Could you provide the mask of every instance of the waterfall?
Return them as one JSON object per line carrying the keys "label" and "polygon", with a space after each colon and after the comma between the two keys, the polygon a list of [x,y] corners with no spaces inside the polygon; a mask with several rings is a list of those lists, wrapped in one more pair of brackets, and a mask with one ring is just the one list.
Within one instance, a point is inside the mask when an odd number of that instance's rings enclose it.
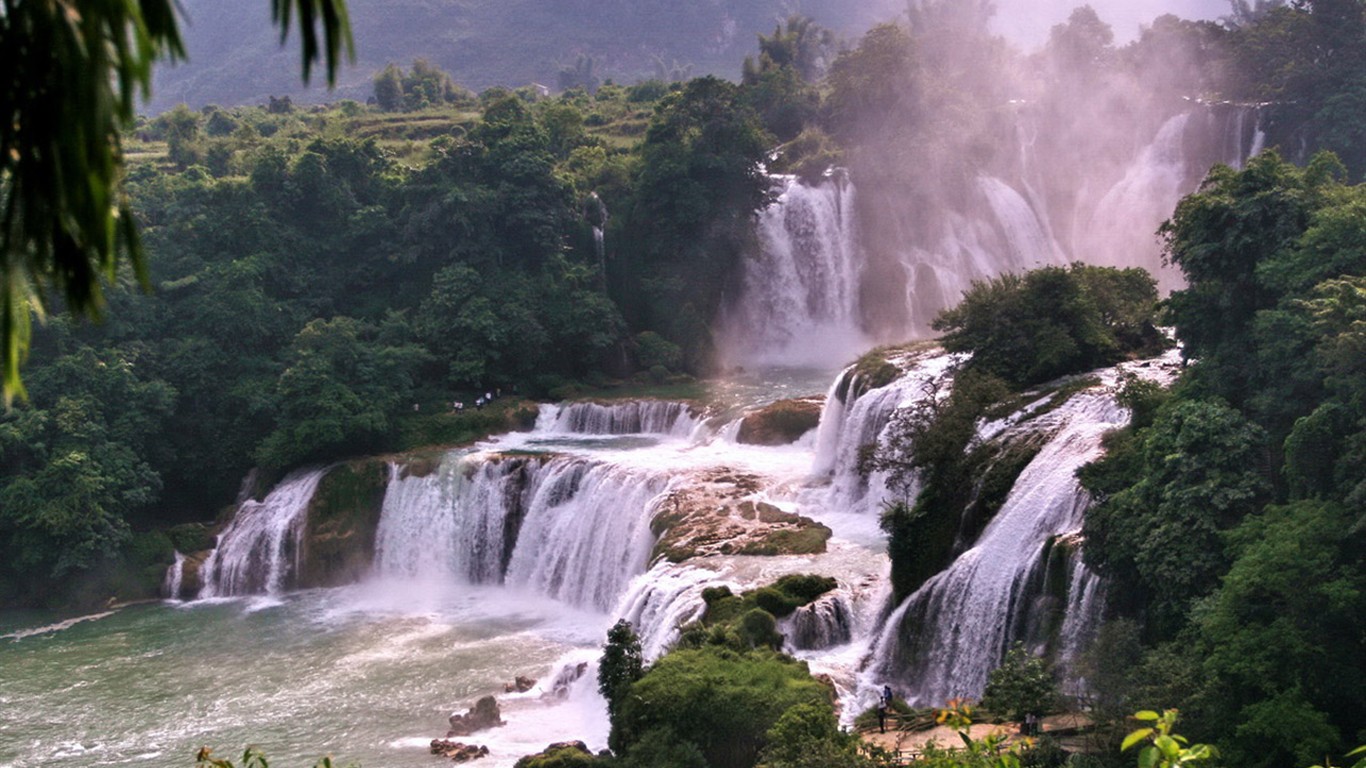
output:
{"label": "waterfall", "polygon": [[841,170],[813,187],[793,177],[775,177],[775,184],[781,190],[777,200],[759,215],[757,226],[759,249],[746,263],[740,298],[722,321],[723,358],[732,363],[821,365],[847,358],[849,350],[867,346],[858,302],[863,259],[857,243],[854,187]]}
{"label": "waterfall", "polygon": [[658,400],[630,400],[609,403],[579,402],[554,405],[548,404],[542,405],[535,426],[536,433],[548,433],[600,435],[655,434],[689,438],[704,420],[692,404]]}
{"label": "waterfall", "polygon": [[401,477],[396,469],[385,496],[376,541],[376,570],[381,576],[481,584],[502,584],[534,591],[570,604],[607,612],[630,578],[645,569],[654,540],[649,524],[657,499],[667,487],[667,475],[577,457],[477,455],[448,457],[436,472],[424,477]]}
{"label": "waterfall", "polygon": [[1156,231],[1163,221],[1172,215],[1176,205],[1189,186],[1184,136],[1190,117],[1188,112],[1169,119],[1129,167],[1124,176],[1105,193],[1086,218],[1079,236],[1078,248],[1089,263],[1116,267],[1143,266],[1153,273],[1162,287],[1169,289],[1180,286],[1180,274],[1174,267],[1161,265],[1156,258],[1135,258],[1147,254],[1156,255],[1158,249]]}
{"label": "waterfall", "polygon": [[181,592],[183,581],[185,557],[180,551],[174,550],[174,563],[167,571],[163,581],[162,593],[169,599],[178,601],[181,597]]}
{"label": "waterfall", "polygon": [[1039,600],[1045,598],[1051,569],[1071,569],[1070,578],[1065,578],[1070,626],[1064,618],[1062,632],[1075,647],[1088,632],[1090,617],[1079,612],[1096,601],[1095,579],[1060,554],[1058,543],[1079,531],[1089,499],[1074,476],[1078,468],[1100,456],[1102,435],[1126,422],[1128,414],[1108,393],[1092,390],[1074,395],[1066,404],[1022,427],[1054,435],[1022,472],[1001,508],[974,545],[943,571],[930,579],[892,614],[876,644],[873,677],[890,681],[911,692],[907,699],[921,705],[937,705],[956,696],[980,696],[990,671],[998,664],[1011,643],[1045,634],[1044,628],[1029,625],[1041,621]]}
{"label": "waterfall", "polygon": [[261,593],[276,594],[284,590],[297,571],[300,537],[309,503],[326,469],[299,470],[287,476],[261,502],[249,499],[240,504],[232,520],[219,536],[217,545],[203,565],[204,581],[199,597],[203,598]]}
{"label": "waterfall", "polygon": [[705,610],[702,592],[705,588],[719,586],[724,583],[735,591],[741,591],[739,585],[718,581],[716,573],[710,570],[666,562],[662,562],[635,579],[617,606],[616,612],[619,617],[630,622],[640,639],[644,656],[647,661],[657,659],[677,640],[682,627],[700,619]]}
{"label": "waterfall", "polygon": [[538,457],[481,461],[449,456],[436,471],[423,477],[403,476],[398,467],[392,467],[376,534],[375,571],[385,577],[434,579],[474,584],[501,583],[525,513],[533,466],[543,461]]}
{"label": "waterfall", "polygon": [[1005,259],[995,265],[996,271],[1023,271],[1041,266],[1067,263],[1062,250],[1047,231],[1039,216],[1022,195],[1004,181],[995,177],[983,176],[978,179],[978,189],[984,196],[1003,233]]}
{"label": "waterfall", "polygon": [[897,361],[905,373],[885,386],[862,393],[854,366],[844,371],[828,393],[817,430],[815,455],[811,474],[817,478],[828,477],[830,481],[828,495],[824,502],[827,507],[845,511],[876,512],[889,497],[887,473],[869,470],[862,465],[869,446],[883,444],[894,413],[927,397],[947,395],[947,391],[935,391],[931,385],[947,371],[956,358],[937,349],[931,352],[905,356]]}
{"label": "waterfall", "polygon": [[856,619],[854,608],[843,590],[837,590],[822,596],[815,601],[799,608],[779,623],[779,630],[784,634],[788,647],[794,650],[821,650],[848,643],[854,638]]}

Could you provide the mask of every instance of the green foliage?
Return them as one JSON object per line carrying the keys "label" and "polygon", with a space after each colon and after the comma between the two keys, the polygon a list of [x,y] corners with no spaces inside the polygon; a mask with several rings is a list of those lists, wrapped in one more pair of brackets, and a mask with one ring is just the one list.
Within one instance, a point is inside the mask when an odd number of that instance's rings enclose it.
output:
{"label": "green foliage", "polygon": [[[60,299],[63,309],[77,316],[99,317],[105,301],[102,283],[114,283],[124,258],[144,288],[148,278],[140,240],[129,202],[121,187],[123,169],[120,132],[133,124],[136,95],[149,96],[153,61],[186,57],[177,25],[177,6],[168,0],[108,4],[78,0],[62,3],[6,2],[0,20],[0,70],[5,73],[0,89],[0,201],[4,201],[0,222],[0,254],[6,265],[0,294],[0,386],[6,406],[21,389],[19,369],[30,340],[31,312],[41,317]],[[271,0],[272,18],[285,34],[297,16],[305,82],[318,58],[326,59],[328,83],[332,84],[340,54],[353,52],[344,0]]]}
{"label": "green foliage", "polygon": [[1046,267],[1021,275],[1009,274],[984,282],[975,282],[958,306],[941,313],[933,322],[934,329],[946,332],[941,341],[948,351],[973,353],[969,366],[998,376],[1016,388],[1111,364],[1136,353],[1161,348],[1161,337],[1152,326],[1157,297],[1154,279],[1141,269],[1120,270],[1076,264],[1068,268]]}
{"label": "green foliage", "polygon": [[1187,739],[1172,732],[1178,714],[1176,710],[1167,710],[1160,714],[1146,710],[1134,714],[1135,719],[1145,722],[1152,722],[1151,726],[1138,729],[1130,733],[1123,741],[1121,749],[1125,751],[1146,741],[1150,742],[1139,751],[1138,764],[1140,768],[1181,768],[1217,758],[1219,753],[1214,747],[1204,744],[1191,745]]}
{"label": "green foliage", "polygon": [[1360,550],[1341,537],[1350,520],[1339,505],[1304,500],[1290,505],[1270,507],[1246,521],[1229,535],[1235,558],[1218,593],[1194,621],[1207,691],[1199,712],[1206,729],[1225,736],[1223,752],[1239,764],[1253,766],[1300,764],[1341,750],[1366,711],[1366,662],[1360,652],[1360,639],[1366,626],[1366,577]]}
{"label": "green foliage", "polygon": [[857,135],[877,137],[889,134],[909,119],[914,96],[907,84],[917,82],[918,66],[914,43],[905,30],[894,24],[882,24],[871,29],[860,41],[855,49],[840,53],[831,66],[827,82],[831,92],[826,102],[827,120],[833,134],[847,139]]}
{"label": "green foliage", "polygon": [[604,761],[600,758],[571,745],[567,745],[558,748],[548,749],[541,753],[522,757],[514,764],[514,768],[589,768]]}
{"label": "green foliage", "polygon": [[1230,37],[1233,65],[1229,86],[1237,98],[1270,103],[1265,121],[1270,145],[1286,147],[1305,146],[1309,151],[1330,150],[1340,154],[1358,181],[1366,171],[1366,141],[1359,118],[1366,78],[1361,75],[1366,69],[1366,13],[1359,2],[1322,0],[1312,3],[1293,3],[1268,10],[1236,28]]}
{"label": "green foliage", "polygon": [[1042,715],[1056,708],[1061,698],[1057,682],[1044,659],[1032,655],[1018,642],[1006,655],[1001,665],[990,673],[981,704],[987,710],[1014,720],[1023,720],[1028,714]]}
{"label": "green foliage", "polygon": [[25,603],[44,600],[46,580],[76,577],[116,556],[130,537],[127,517],[158,499],[162,479],[148,462],[155,457],[154,442],[176,400],[176,391],[161,380],[143,378],[135,350],[112,349],[100,354],[85,346],[33,374],[31,400],[0,417],[0,547],[6,554],[0,580],[28,586],[19,591]]}
{"label": "green foliage", "polygon": [[339,317],[329,321],[313,320],[300,331],[290,350],[287,368],[281,373],[275,390],[282,404],[274,431],[267,436],[258,453],[258,459],[265,467],[282,468],[376,448],[389,431],[391,414],[410,396],[414,369],[423,361],[424,351],[413,345],[390,346],[378,342],[380,330],[349,318]]}
{"label": "green foliage", "polygon": [[470,92],[456,85],[449,75],[426,60],[420,58],[414,60],[411,69],[406,71],[392,64],[377,73],[373,81],[375,103],[384,111],[419,110],[449,104],[467,105],[473,103],[475,97]]}
{"label": "green foliage", "polygon": [[[630,224],[622,229],[635,253],[615,278],[612,294],[629,320],[640,323],[683,347],[689,369],[700,370],[710,365],[712,346],[710,325],[752,239],[752,217],[768,200],[769,182],[759,167],[770,142],[752,109],[745,104],[739,87],[714,78],[699,78],[661,100],[641,148],[641,163],[631,204]],[[639,285],[644,292],[632,294],[623,283]]]}
{"label": "green foliage", "polygon": [[862,743],[856,734],[841,732],[829,704],[806,703],[796,705],[784,711],[766,735],[768,746],[763,750],[758,765],[764,768],[827,768],[831,766],[846,766],[853,768],[875,765],[875,761],[863,753],[860,747]]}
{"label": "green foliage", "polygon": [[[1125,391],[1136,424],[1107,440],[1110,456],[1080,473],[1101,504],[1085,519],[1086,561],[1111,578],[1111,609],[1144,621],[1132,673],[1110,672],[1125,694],[1115,703],[1180,702],[1195,733],[1217,744],[1231,764],[1263,766],[1303,763],[1341,750],[1366,715],[1363,684],[1361,527],[1363,395],[1362,290],[1362,187],[1345,187],[1337,160],[1320,155],[1302,170],[1266,153],[1240,171],[1217,169],[1163,228],[1171,259],[1185,271],[1189,287],[1172,295],[1167,311],[1193,361],[1172,393]],[[1144,760],[1154,764],[1182,758],[1169,741],[1151,747]],[[1302,8],[1267,13],[1270,26],[1311,20]]]}
{"label": "green foliage", "polygon": [[642,676],[644,670],[641,644],[630,623],[623,619],[618,621],[608,632],[607,640],[598,670],[598,689],[607,702],[609,716],[614,715],[620,708],[632,684]]}
{"label": "green foliage", "polygon": [[751,768],[769,744],[769,733],[791,708],[805,704],[830,710],[827,689],[810,676],[804,664],[764,650],[741,653],[712,646],[674,651],[659,660],[634,684],[612,720],[613,750],[626,755],[627,763],[656,765],[643,759],[645,755],[665,752],[672,756],[667,765],[706,765],[715,768]]}
{"label": "green foliage", "polygon": [[1223,535],[1266,500],[1266,485],[1258,464],[1264,434],[1236,411],[1216,401],[1180,400],[1163,408],[1142,438],[1140,480],[1111,496],[1088,515],[1083,528],[1088,541],[1084,556],[1104,573],[1113,574],[1124,587],[1126,597],[1138,603],[1146,613],[1150,628],[1165,636],[1181,625],[1193,601],[1211,591],[1230,562],[1223,553]]}

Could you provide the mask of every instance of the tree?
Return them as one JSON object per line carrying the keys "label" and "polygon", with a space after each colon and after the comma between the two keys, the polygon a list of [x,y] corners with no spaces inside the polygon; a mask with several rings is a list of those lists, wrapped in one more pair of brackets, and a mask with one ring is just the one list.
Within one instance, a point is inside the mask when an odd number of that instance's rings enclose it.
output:
{"label": "tree", "polygon": [[1349,746],[1366,714],[1366,620],[1366,578],[1359,544],[1344,534],[1353,522],[1340,505],[1306,500],[1285,506],[1273,506],[1245,521],[1229,535],[1235,558],[1220,588],[1194,621],[1197,657],[1203,659],[1204,687],[1199,713],[1206,732],[1216,735],[1230,765],[1261,767],[1291,764],[1300,766]]}
{"label": "tree", "polygon": [[598,670],[598,690],[607,701],[609,717],[614,715],[622,705],[631,685],[644,674],[642,647],[630,623],[622,618],[609,630]]}
{"label": "tree", "polygon": [[[830,707],[827,688],[810,676],[805,664],[766,650],[739,653],[716,645],[702,648],[675,650],[658,661],[633,685],[613,717],[611,738],[614,750],[630,759],[638,750],[669,746],[674,750],[696,749],[711,768],[752,768],[769,742],[768,734],[787,710],[802,704]],[[637,760],[638,765],[659,764]]]}
{"label": "tree", "polygon": [[1141,449],[1143,473],[1135,484],[1113,495],[1085,517],[1086,561],[1124,586],[1115,597],[1146,613],[1149,629],[1160,637],[1171,637],[1183,624],[1194,600],[1211,592],[1230,561],[1224,547],[1224,534],[1265,503],[1268,488],[1260,468],[1264,433],[1231,407],[1217,401],[1179,400],[1164,407],[1144,436]]}
{"label": "tree", "polygon": [[998,376],[1017,388],[1115,363],[1136,351],[1161,347],[1161,338],[1153,326],[1157,295],[1153,278],[1139,268],[1121,270],[1075,264],[1067,268],[1045,266],[1022,275],[1010,274],[974,283],[958,306],[940,313],[933,322],[934,329],[945,332],[942,342],[949,352],[972,352],[969,367]]}
{"label": "tree", "polygon": [[[108,3],[91,0],[4,0],[0,7],[0,192],[0,254],[4,267],[0,288],[0,384],[6,403],[23,390],[19,371],[31,337],[31,317],[63,308],[75,315],[98,318],[104,305],[102,282],[112,282],[125,262],[146,287],[148,274],[136,225],[123,190],[120,132],[133,124],[136,97],[149,94],[153,61],[184,59],[174,0]],[[328,84],[334,82],[339,56],[353,51],[345,0],[271,0],[272,13],[284,39],[296,17],[301,36],[303,78],[307,81],[317,60],[325,59]]]}
{"label": "tree", "polygon": [[1029,714],[1042,715],[1057,706],[1059,695],[1057,683],[1043,659],[1032,655],[1018,642],[1007,654],[1002,664],[990,673],[982,701],[982,706],[996,714],[1020,721]]}
{"label": "tree", "polygon": [[398,111],[403,105],[403,90],[401,69],[391,63],[375,76],[373,83],[375,101],[383,111]]}
{"label": "tree", "polygon": [[350,318],[338,317],[329,321],[313,320],[298,333],[290,351],[289,365],[281,374],[275,389],[280,405],[276,428],[265,440],[258,451],[259,463],[272,468],[285,468],[306,461],[326,459],[375,449],[389,430],[390,421],[411,392],[413,370],[425,359],[425,351],[415,346],[378,338],[381,330]]}

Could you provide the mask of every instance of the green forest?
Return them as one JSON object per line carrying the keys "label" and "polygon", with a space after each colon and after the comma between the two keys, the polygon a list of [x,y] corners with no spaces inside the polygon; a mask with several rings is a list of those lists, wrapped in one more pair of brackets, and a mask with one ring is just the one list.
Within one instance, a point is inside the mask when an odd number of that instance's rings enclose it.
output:
{"label": "green forest", "polygon": [[[938,570],[978,468],[967,448],[977,418],[1030,387],[1179,344],[1186,367],[1170,391],[1132,381],[1120,394],[1134,421],[1107,438],[1107,455],[1080,474],[1097,504],[1086,520],[1084,557],[1110,583],[1107,624],[1085,663],[1097,689],[1095,713],[1119,729],[1134,710],[1180,708],[1182,733],[1218,747],[1217,765],[1306,767],[1366,741],[1366,120],[1366,8],[1360,0],[1320,0],[1251,10],[1223,24],[1162,18],[1124,47],[1087,7],[1056,28],[1043,52],[1026,57],[953,14],[913,13],[910,25],[881,25],[844,49],[812,20],[795,17],[759,40],[737,83],[711,77],[618,84],[586,75],[556,95],[494,87],[475,94],[423,59],[375,73],[372,101],[300,107],[283,96],[258,107],[178,109],[140,119],[123,140],[127,189],[147,253],[149,291],[130,270],[109,287],[102,323],[51,316],[36,330],[23,375],[27,393],[0,417],[0,606],[70,606],[154,595],[174,550],[198,550],[247,477],[253,494],[298,466],[468,441],[524,423],[520,401],[690,387],[716,371],[716,319],[754,242],[754,215],[773,199],[768,171],[818,178],[832,164],[875,178],[888,155],[933,164],[932,176],[962,182],[974,173],[931,151],[984,138],[966,130],[1000,94],[973,88],[983,68],[1082,82],[1136,78],[1176,48],[1188,53],[1181,82],[1160,83],[1145,99],[1201,98],[1263,104],[1268,149],[1239,170],[1217,165],[1158,233],[1187,286],[1163,300],[1145,273],[1073,264],[980,282],[935,322],[947,350],[971,354],[946,405],[902,430],[908,447],[877,460],[926,475],[920,496],[885,512],[894,591],[903,598]],[[706,613],[672,652],[646,670],[629,625],[613,629],[602,684],[622,765],[800,768],[879,763],[838,730],[827,691],[773,642],[774,620],[830,588],[796,578],[759,594],[710,593]],[[981,766],[1055,765],[1041,747],[1008,761],[979,744]],[[586,765],[601,758],[554,752],[527,760],[525,768]],[[967,51],[951,48],[945,29],[968,33]],[[1104,765],[1133,764],[1128,756],[1093,756]]]}

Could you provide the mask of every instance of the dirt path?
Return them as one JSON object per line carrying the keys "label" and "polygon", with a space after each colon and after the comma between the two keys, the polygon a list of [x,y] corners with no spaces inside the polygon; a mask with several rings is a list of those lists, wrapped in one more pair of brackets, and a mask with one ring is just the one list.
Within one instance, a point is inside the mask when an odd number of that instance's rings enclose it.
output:
{"label": "dirt path", "polygon": [[[918,751],[933,741],[938,747],[949,748],[959,747],[962,743],[956,730],[947,726],[938,726],[931,729],[918,731],[889,731],[885,734],[874,731],[861,734],[864,741],[892,752]],[[1071,733],[1091,725],[1091,720],[1083,713],[1065,713],[1043,717],[1041,727],[1044,734],[1061,731]],[[1020,724],[1015,721],[997,724],[973,724],[968,733],[973,740],[980,740],[988,736],[999,733],[1007,735],[1013,741],[1019,738]]]}

